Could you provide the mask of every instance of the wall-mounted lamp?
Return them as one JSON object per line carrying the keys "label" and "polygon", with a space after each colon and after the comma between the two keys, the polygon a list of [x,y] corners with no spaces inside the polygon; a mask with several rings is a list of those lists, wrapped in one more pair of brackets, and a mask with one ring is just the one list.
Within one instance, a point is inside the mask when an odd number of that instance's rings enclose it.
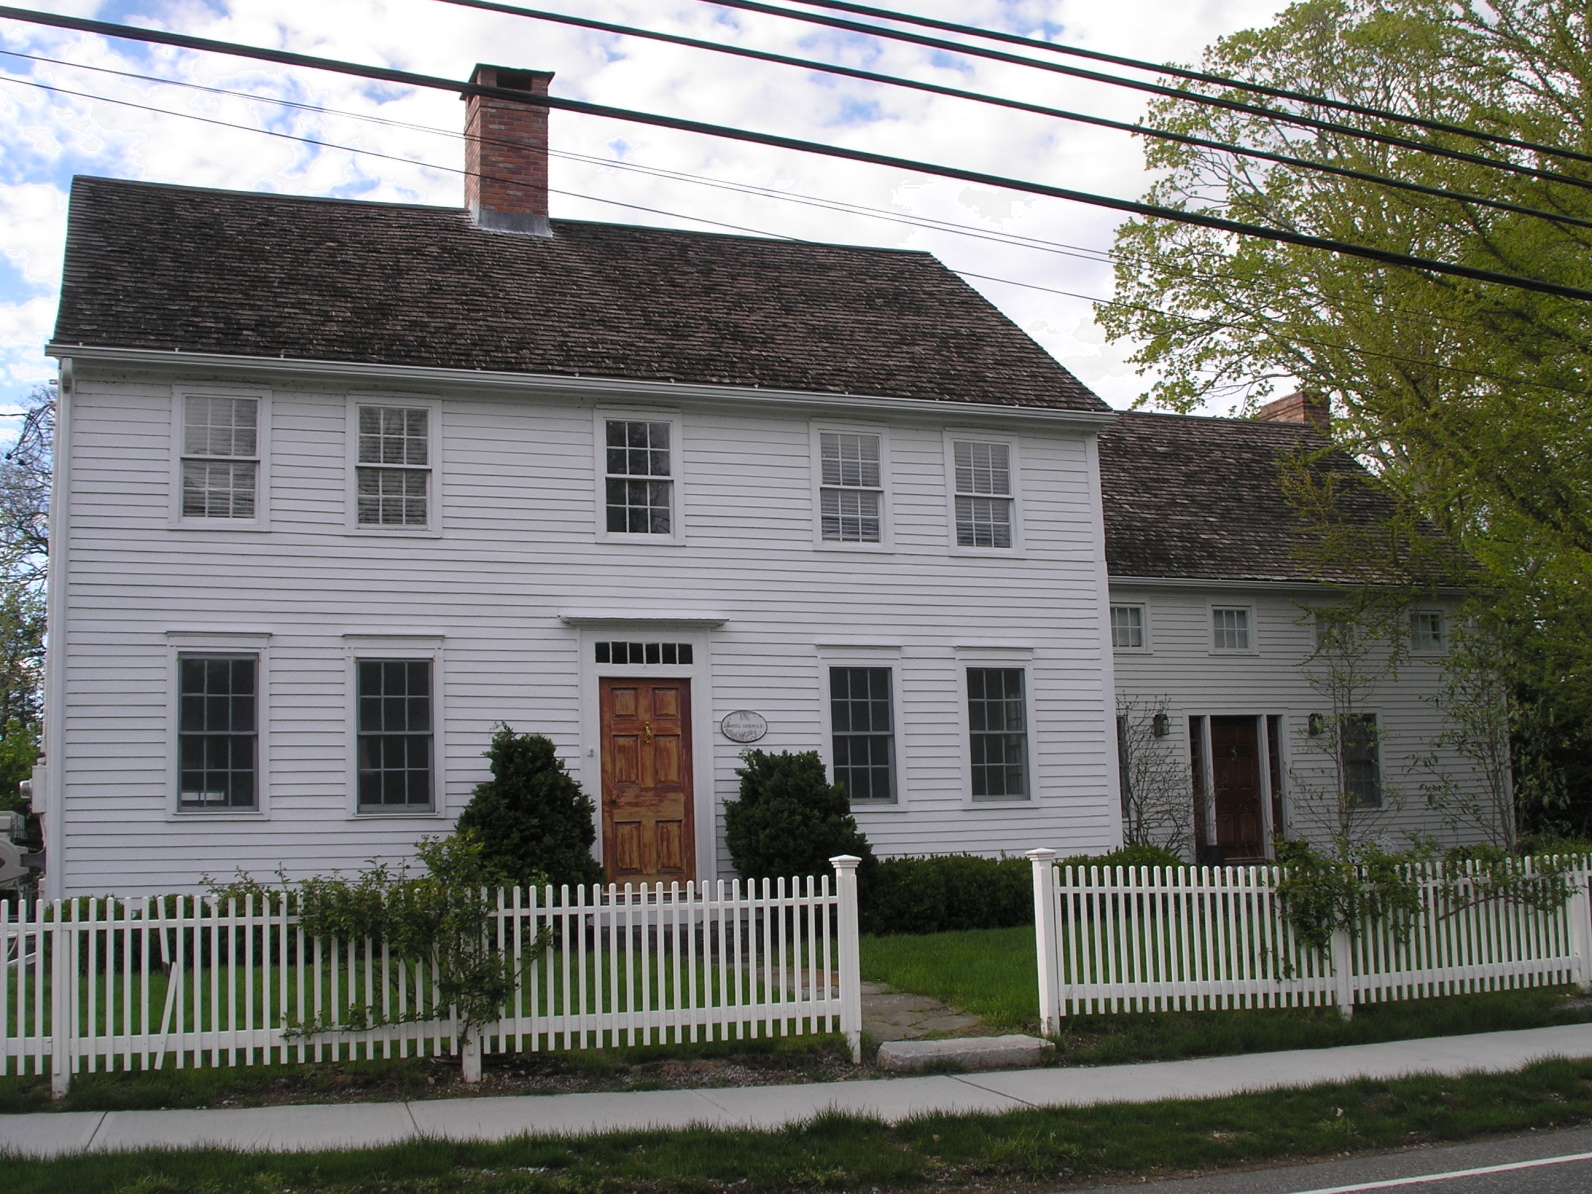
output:
{"label": "wall-mounted lamp", "polygon": [[1165,738],[1169,732],[1169,716],[1164,712],[1156,712],[1152,719],[1152,733],[1155,738]]}
{"label": "wall-mounted lamp", "polygon": [[1309,736],[1319,736],[1325,731],[1325,717],[1320,713],[1311,713],[1308,718],[1307,728]]}

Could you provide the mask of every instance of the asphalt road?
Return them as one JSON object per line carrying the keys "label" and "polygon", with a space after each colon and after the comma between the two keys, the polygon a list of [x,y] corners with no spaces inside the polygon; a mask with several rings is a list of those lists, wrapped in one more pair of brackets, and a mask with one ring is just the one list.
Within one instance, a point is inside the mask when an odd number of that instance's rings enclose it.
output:
{"label": "asphalt road", "polygon": [[1587,1194],[1592,1191],[1592,1128],[1539,1132],[1464,1144],[1358,1157],[1299,1166],[1209,1175],[1196,1178],[1068,1190],[1066,1194],[1122,1194],[1126,1188],[1149,1188],[1160,1194],[1357,1194],[1361,1191],[1388,1191],[1394,1194]]}

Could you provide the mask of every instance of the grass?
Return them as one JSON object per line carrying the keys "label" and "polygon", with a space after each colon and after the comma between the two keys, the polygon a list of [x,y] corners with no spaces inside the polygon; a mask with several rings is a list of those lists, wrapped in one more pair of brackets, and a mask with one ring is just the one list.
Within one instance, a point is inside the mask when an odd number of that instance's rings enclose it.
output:
{"label": "grass", "polygon": [[829,1114],[800,1126],[772,1132],[695,1130],[617,1134],[574,1139],[524,1138],[492,1145],[421,1141],[366,1151],[246,1155],[218,1150],[81,1155],[47,1162],[12,1159],[6,1163],[7,1194],[39,1194],[70,1189],[76,1194],[396,1194],[598,1194],[636,1190],[703,1191],[935,1190],[1028,1189],[1093,1179],[1166,1175],[1171,1157],[1178,1172],[1229,1168],[1592,1122],[1592,1061],[1549,1061],[1513,1074],[1355,1082],[1205,1101],[1018,1111],[1004,1115],[928,1116],[890,1127],[875,1120]]}
{"label": "grass", "polygon": [[976,930],[920,935],[864,936],[860,943],[860,970],[862,980],[887,983],[893,989],[928,996],[980,1018],[993,1029],[1032,1029],[1038,1024],[1038,1009],[1034,931],[1031,925],[1006,929]]}

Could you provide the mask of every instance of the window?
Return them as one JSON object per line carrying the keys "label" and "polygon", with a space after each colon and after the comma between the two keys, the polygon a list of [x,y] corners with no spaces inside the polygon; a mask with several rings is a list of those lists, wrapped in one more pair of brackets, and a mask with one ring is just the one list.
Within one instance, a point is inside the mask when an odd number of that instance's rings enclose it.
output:
{"label": "window", "polygon": [[182,656],[178,657],[178,806],[180,810],[256,809],[257,805],[257,655]]}
{"label": "window", "polygon": [[183,518],[256,519],[260,463],[259,436],[260,402],[258,398],[199,394],[184,395],[183,408],[180,511]]}
{"label": "window", "polygon": [[671,478],[670,439],[671,423],[665,420],[607,419],[606,424],[605,451],[606,530],[611,533],[672,535],[673,531],[673,482]]}
{"label": "window", "polygon": [[1412,628],[1413,648],[1419,652],[1435,653],[1443,651],[1446,646],[1446,628],[1444,614],[1440,611],[1423,611],[1414,611]]}
{"label": "window", "polygon": [[1354,644],[1354,624],[1346,613],[1335,610],[1317,609],[1314,616],[1316,652],[1349,652]]}
{"label": "window", "polygon": [[430,523],[431,459],[431,411],[425,407],[362,405],[357,406],[356,502],[359,526],[425,528]]}
{"label": "window", "polygon": [[356,661],[358,806],[361,811],[424,810],[433,806],[432,660],[362,659]]}
{"label": "window", "polygon": [[1376,714],[1348,714],[1343,717],[1341,725],[1341,746],[1345,791],[1355,807],[1370,809],[1381,808],[1383,803],[1380,772],[1378,723]]}
{"label": "window", "polygon": [[1023,668],[991,668],[973,667],[967,669],[972,799],[977,800],[1026,799],[1029,795],[1027,748],[1025,674]]}
{"label": "window", "polygon": [[957,440],[953,445],[956,541],[962,547],[1007,548],[1012,547],[1013,507],[1010,460],[1011,448],[1007,443]]}
{"label": "window", "polygon": [[876,434],[822,431],[820,435],[820,491],[821,537],[828,542],[881,543],[883,491],[881,476],[881,437]]}
{"label": "window", "polygon": [[895,800],[893,715],[891,689],[891,667],[833,667],[829,669],[831,722],[833,738],[834,782],[843,786],[851,801],[889,802]]}
{"label": "window", "polygon": [[1112,646],[1116,649],[1143,649],[1145,645],[1144,607],[1140,605],[1111,605],[1110,610],[1110,619]]}
{"label": "window", "polygon": [[657,665],[682,666],[691,665],[693,661],[693,648],[692,643],[604,641],[595,642],[595,661],[600,664],[631,665]]}
{"label": "window", "polygon": [[1251,649],[1250,612],[1249,608],[1214,608],[1212,612],[1213,620],[1213,648],[1219,651],[1246,651]]}

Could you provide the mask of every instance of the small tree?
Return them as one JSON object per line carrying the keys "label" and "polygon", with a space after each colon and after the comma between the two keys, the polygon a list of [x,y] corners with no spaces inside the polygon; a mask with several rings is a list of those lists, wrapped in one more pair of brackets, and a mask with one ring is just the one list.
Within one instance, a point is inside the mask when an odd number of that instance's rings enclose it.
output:
{"label": "small tree", "polygon": [[482,863],[510,886],[601,883],[603,876],[601,866],[590,854],[595,839],[594,804],[557,758],[553,743],[541,735],[517,734],[509,726],[500,724],[494,733],[488,753],[494,778],[478,786],[459,820],[458,831],[472,835],[481,843]]}
{"label": "small tree", "polygon": [[[1430,806],[1440,811],[1450,826],[1480,832],[1487,842],[1511,854],[1517,850],[1518,830],[1511,760],[1511,705],[1506,678],[1508,665],[1501,639],[1485,627],[1474,623],[1457,627],[1451,637],[1441,687],[1431,700],[1444,716],[1444,729],[1433,742],[1434,753],[1419,761],[1431,778],[1421,785]],[[1470,764],[1476,783],[1462,784],[1439,763],[1435,750],[1447,748]]]}
{"label": "small tree", "polygon": [[1117,724],[1124,844],[1156,847],[1189,859],[1193,853],[1193,797],[1188,768],[1164,727],[1161,737],[1156,734],[1157,720],[1165,727],[1168,703],[1165,697],[1142,700],[1121,696],[1117,698]]}
{"label": "small tree", "polygon": [[743,878],[771,878],[828,874],[831,857],[847,853],[863,858],[861,877],[865,883],[877,864],[867,840],[856,824],[843,788],[828,781],[822,760],[816,752],[778,754],[751,749],[741,755],[745,765],[740,770],[740,799],[725,805],[725,840],[733,865]]}

